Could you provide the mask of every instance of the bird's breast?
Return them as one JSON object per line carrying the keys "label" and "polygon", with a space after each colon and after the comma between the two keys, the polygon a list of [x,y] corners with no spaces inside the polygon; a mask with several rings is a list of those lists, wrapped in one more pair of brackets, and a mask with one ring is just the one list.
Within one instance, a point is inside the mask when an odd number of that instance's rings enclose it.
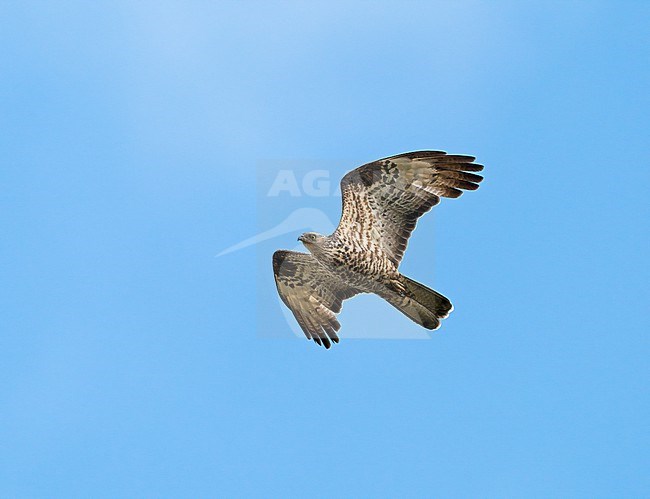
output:
{"label": "bird's breast", "polygon": [[322,264],[343,281],[360,289],[369,291],[374,289],[375,285],[380,282],[388,275],[392,275],[398,271],[392,263],[383,255],[376,252],[349,244],[344,243],[330,248],[318,257]]}

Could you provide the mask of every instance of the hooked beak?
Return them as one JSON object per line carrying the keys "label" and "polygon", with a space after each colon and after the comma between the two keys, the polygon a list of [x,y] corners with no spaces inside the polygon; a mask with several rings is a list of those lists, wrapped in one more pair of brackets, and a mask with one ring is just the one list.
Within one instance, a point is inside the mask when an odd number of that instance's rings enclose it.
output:
{"label": "hooked beak", "polygon": [[297,240],[301,242],[304,242],[304,239],[302,235],[300,236],[299,236]]}

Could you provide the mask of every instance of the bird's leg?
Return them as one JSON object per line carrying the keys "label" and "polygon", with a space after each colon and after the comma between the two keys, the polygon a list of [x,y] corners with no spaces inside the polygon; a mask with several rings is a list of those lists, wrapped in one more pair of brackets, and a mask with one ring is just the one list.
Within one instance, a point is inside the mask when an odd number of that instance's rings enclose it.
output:
{"label": "bird's leg", "polygon": [[397,293],[402,297],[406,296],[406,289],[404,285],[397,279],[390,279],[386,281],[386,287],[391,290]]}

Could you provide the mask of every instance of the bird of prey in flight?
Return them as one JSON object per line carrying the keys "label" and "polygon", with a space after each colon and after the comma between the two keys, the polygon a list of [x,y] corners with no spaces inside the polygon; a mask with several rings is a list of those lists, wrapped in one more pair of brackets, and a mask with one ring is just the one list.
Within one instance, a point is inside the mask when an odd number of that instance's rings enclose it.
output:
{"label": "bird of prey in flight", "polygon": [[341,327],[336,317],[344,300],[361,293],[375,293],[415,322],[430,330],[437,329],[453,308],[451,302],[441,294],[401,274],[398,269],[409,239],[419,217],[439,203],[441,197],[458,198],[464,190],[476,190],[483,177],[474,173],[483,169],[472,156],[447,154],[441,151],[417,151],[385,158],[364,165],[346,174],[341,181],[342,213],[340,222],[333,234],[326,236],[311,232],[304,233],[298,238],[310,253],[279,250],[273,254],[273,269],[278,292],[283,302],[292,312],[307,337],[326,348],[339,341],[337,333]]}

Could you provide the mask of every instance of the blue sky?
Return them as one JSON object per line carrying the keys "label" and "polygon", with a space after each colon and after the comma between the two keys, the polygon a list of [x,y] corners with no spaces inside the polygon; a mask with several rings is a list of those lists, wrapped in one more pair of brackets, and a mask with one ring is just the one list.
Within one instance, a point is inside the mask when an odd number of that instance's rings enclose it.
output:
{"label": "blue sky", "polygon": [[[0,321],[0,495],[8,497],[477,497],[637,497],[650,495],[648,288],[648,131],[650,123],[650,4],[643,2],[278,2],[4,2],[0,4]],[[257,181],[281,163],[327,164],[334,181],[362,162],[418,148],[476,155],[486,167],[482,189],[441,205],[420,222],[401,270],[449,296],[457,309],[429,341],[351,339],[372,323],[391,336],[421,334],[417,327],[387,305],[365,296],[345,303],[341,344],[329,351],[293,337],[272,292],[270,252],[295,246],[296,232],[216,259],[215,254],[285,218],[287,207],[258,195]],[[337,220],[340,200],[332,196],[305,202]]]}

